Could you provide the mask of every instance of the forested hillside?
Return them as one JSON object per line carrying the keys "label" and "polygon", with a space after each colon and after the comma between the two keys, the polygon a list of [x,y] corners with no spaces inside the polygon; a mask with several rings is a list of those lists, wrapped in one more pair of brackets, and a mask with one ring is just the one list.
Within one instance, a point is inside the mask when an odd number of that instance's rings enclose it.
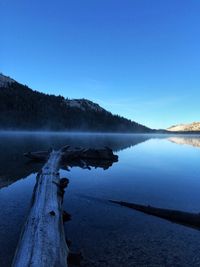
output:
{"label": "forested hillside", "polygon": [[64,130],[85,131],[121,132],[147,132],[151,131],[150,129],[132,121],[111,113],[102,108],[97,104],[85,99],[71,100],[63,98],[65,97],[59,96],[49,95],[32,90],[26,86],[12,80],[10,83],[2,83],[0,86],[0,129],[7,129],[32,130],[51,130],[60,131]]}

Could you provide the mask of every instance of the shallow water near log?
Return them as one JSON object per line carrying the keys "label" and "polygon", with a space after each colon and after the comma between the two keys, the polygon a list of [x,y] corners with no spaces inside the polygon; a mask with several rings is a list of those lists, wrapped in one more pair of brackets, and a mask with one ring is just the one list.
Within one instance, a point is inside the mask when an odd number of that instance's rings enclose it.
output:
{"label": "shallow water near log", "polygon": [[83,258],[81,265],[86,267],[105,266],[121,267],[136,266],[200,266],[200,231],[176,224],[113,204],[109,203],[108,199],[119,200],[164,208],[200,213],[200,136],[137,135],[87,134],[59,134],[53,133],[49,134],[37,133],[1,133],[0,138],[0,201],[1,205],[0,212],[0,267],[10,267],[22,227],[28,213],[37,171],[43,166],[39,163],[32,163],[22,156],[24,152],[48,149],[52,147],[57,149],[66,144],[74,146],[93,147],[98,148],[107,146],[113,149],[115,154],[119,155],[119,160],[106,170],[102,168],[94,168],[90,170],[73,167],[69,172],[65,170],[60,171],[61,177],[69,177],[70,183],[66,190],[63,206],[66,211],[72,215],[72,221],[65,223],[66,236],[72,243],[70,248],[76,252],[82,252]]}

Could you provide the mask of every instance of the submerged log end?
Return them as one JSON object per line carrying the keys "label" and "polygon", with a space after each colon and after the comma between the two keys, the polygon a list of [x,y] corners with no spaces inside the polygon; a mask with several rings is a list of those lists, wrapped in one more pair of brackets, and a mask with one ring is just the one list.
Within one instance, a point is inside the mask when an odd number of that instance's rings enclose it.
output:
{"label": "submerged log end", "polygon": [[137,211],[143,212],[143,213],[164,219],[174,223],[180,224],[182,225],[200,230],[200,214],[196,213],[185,212],[185,211],[167,209],[159,208],[148,205],[147,206],[134,203],[124,202],[123,201],[109,200],[109,202],[116,204],[133,209]]}

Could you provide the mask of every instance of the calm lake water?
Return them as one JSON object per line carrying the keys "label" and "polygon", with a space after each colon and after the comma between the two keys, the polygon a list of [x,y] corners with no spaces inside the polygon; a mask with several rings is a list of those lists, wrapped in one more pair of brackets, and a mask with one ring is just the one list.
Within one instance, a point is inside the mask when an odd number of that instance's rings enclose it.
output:
{"label": "calm lake water", "polygon": [[119,157],[119,161],[106,170],[99,168],[88,170],[73,167],[69,172],[61,170],[61,177],[69,177],[70,183],[65,194],[64,209],[72,215],[72,220],[65,224],[66,237],[72,241],[71,249],[78,252],[82,252],[84,258],[81,266],[89,267],[102,266],[122,267],[137,266],[200,266],[200,232],[196,230],[179,225],[123,207],[111,204],[107,200],[112,199],[125,201],[165,208],[175,209],[192,212],[200,212],[200,136],[133,135],[69,134],[15,134],[1,133],[0,138],[0,243],[0,267],[10,266],[14,255],[21,229],[29,210],[32,193],[35,182],[36,173],[42,165],[27,161],[23,156],[23,152],[47,149],[51,147],[58,148],[67,144],[74,146],[97,147],[110,146]]}

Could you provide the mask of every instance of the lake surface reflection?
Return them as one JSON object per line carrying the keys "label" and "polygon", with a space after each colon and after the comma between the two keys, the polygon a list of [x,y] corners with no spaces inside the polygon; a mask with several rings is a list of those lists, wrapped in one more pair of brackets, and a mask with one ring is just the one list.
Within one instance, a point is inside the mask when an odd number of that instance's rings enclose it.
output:
{"label": "lake surface reflection", "polygon": [[200,212],[200,136],[134,135],[66,134],[14,134],[2,133],[0,137],[0,201],[1,205],[0,214],[0,267],[6,267],[11,265],[12,260],[22,226],[28,212],[36,175],[35,173],[41,168],[41,164],[28,162],[23,156],[23,152],[47,149],[50,147],[59,148],[64,145],[91,147],[102,147],[107,146],[113,149],[119,157],[119,161],[107,170],[100,168],[88,170],[73,167],[70,172],[61,169],[61,177],[69,177],[70,183],[65,193],[64,209],[72,215],[72,220],[65,224],[66,236],[72,241],[71,250],[76,251],[81,251],[84,258],[81,266],[110,266],[114,267],[143,266],[200,266],[200,232],[195,230],[109,203],[108,199],[120,200],[159,207],[182,210],[192,212]]}

